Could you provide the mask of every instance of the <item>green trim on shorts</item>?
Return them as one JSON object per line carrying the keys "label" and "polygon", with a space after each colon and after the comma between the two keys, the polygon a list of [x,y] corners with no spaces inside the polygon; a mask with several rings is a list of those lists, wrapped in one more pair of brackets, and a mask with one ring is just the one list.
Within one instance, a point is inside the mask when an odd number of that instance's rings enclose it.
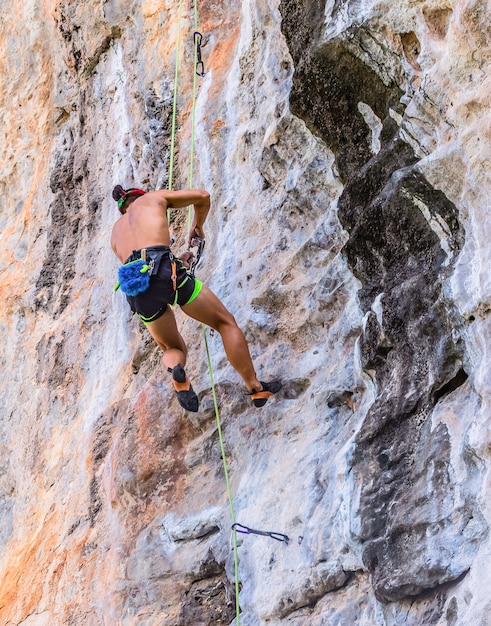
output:
{"label": "green trim on shorts", "polygon": [[[203,283],[199,280],[195,278],[195,286],[192,294],[187,302],[180,306],[184,306],[187,304],[189,304],[195,300],[201,292],[203,287]],[[154,321],[161,315],[156,314],[150,318],[146,318],[140,314],[138,314],[144,324],[147,325]],[[187,280],[187,279],[180,285],[182,286]]]}
{"label": "green trim on shorts", "polygon": [[153,316],[150,318],[145,318],[142,314],[138,313],[139,316],[142,321],[146,326],[160,317],[159,313],[161,312],[159,311],[158,313]]}
{"label": "green trim on shorts", "polygon": [[193,292],[190,297],[186,304],[189,304],[195,300],[198,296],[202,290],[203,286],[203,284],[200,280],[196,279],[195,280],[195,286]]}

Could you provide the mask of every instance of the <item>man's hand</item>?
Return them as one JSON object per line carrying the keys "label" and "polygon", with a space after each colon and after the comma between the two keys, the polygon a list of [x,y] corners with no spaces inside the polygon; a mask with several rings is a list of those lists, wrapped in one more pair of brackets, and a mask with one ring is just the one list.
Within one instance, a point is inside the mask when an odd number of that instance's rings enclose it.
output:
{"label": "man's hand", "polygon": [[190,251],[186,251],[179,256],[179,258],[187,269],[190,269],[191,264],[194,259],[194,254]]}
{"label": "man's hand", "polygon": [[205,235],[202,227],[195,226],[191,228],[189,235],[188,242],[188,246],[191,247],[195,247],[196,243],[193,244],[193,239],[197,238],[200,239],[205,239]]}

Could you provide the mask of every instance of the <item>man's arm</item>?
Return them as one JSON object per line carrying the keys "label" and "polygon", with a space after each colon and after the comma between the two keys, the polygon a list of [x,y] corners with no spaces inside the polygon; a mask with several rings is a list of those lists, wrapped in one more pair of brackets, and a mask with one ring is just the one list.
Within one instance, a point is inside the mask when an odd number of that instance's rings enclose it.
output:
{"label": "man's arm", "polygon": [[194,209],[194,217],[191,226],[189,235],[188,244],[191,245],[192,240],[197,237],[203,239],[205,238],[203,226],[210,209],[210,195],[207,191],[201,190],[199,200],[193,203]]}
{"label": "man's arm", "polygon": [[196,236],[204,240],[205,236],[203,226],[208,214],[210,207],[210,195],[206,190],[193,189],[189,190],[182,190],[178,191],[162,190],[154,193],[159,194],[161,198],[165,200],[168,206],[172,208],[184,208],[192,204],[194,208],[194,216],[189,235],[189,245]]}
{"label": "man's arm", "polygon": [[195,210],[195,216],[199,218],[198,225],[202,226],[210,209],[210,194],[205,190],[194,189],[190,190],[182,190],[178,191],[164,190],[154,192],[164,199],[169,207],[174,208],[184,208],[192,204]]}

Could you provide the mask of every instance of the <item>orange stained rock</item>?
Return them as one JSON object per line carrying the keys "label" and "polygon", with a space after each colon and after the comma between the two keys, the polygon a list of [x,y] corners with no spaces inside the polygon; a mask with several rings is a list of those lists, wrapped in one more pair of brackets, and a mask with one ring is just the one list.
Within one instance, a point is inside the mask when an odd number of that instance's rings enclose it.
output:
{"label": "orange stained rock", "polygon": [[240,33],[240,25],[237,23],[230,32],[228,32],[226,37],[219,39],[208,58],[206,59],[207,63],[205,67],[213,70],[213,81],[208,96],[211,99],[215,99],[219,94],[223,88],[226,76],[234,59],[236,46]]}
{"label": "orange stained rock", "polygon": [[[0,581],[1,596],[0,601],[0,624],[6,624],[15,619],[16,623],[23,621],[28,615],[38,611],[42,598],[46,602],[50,592],[56,592],[56,584],[53,585],[52,576],[59,577],[59,568],[63,566],[67,552],[65,548],[60,549],[60,514],[53,504],[47,512],[41,508],[40,495],[35,507],[30,511],[28,517],[31,522],[31,527],[37,522],[37,526],[30,535],[26,538],[27,528],[21,540],[14,543],[15,548],[8,556],[9,566],[3,570],[4,576]],[[51,564],[54,559],[59,561],[53,573]],[[8,553],[8,545],[5,552]]]}

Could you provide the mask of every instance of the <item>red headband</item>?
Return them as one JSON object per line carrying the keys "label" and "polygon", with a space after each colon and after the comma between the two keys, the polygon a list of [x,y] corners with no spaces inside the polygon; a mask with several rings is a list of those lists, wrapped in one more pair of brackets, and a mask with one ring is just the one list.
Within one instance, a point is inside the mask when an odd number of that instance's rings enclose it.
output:
{"label": "red headband", "polygon": [[135,188],[131,188],[127,190],[122,190],[121,195],[118,201],[118,208],[121,213],[122,206],[124,203],[130,196],[135,195],[144,195],[146,192],[140,189]]}

